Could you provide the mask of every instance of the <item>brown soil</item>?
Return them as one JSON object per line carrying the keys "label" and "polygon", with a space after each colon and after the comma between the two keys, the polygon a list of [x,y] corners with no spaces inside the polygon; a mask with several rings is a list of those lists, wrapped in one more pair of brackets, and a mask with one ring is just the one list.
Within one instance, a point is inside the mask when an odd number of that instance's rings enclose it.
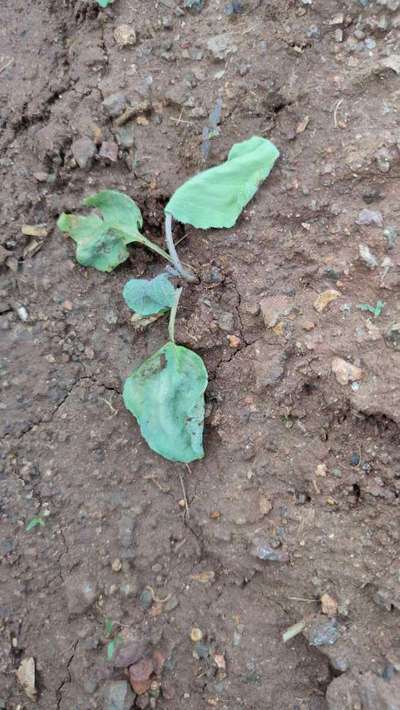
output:
{"label": "brown soil", "polygon": [[[231,18],[223,12],[228,0],[207,0],[199,13],[182,10],[178,0],[118,0],[104,12],[91,0],[6,0],[2,5],[0,44],[1,245],[0,319],[1,333],[1,651],[0,709],[32,707],[15,674],[24,658],[36,659],[37,708],[67,710],[154,708],[164,709],[333,710],[400,708],[398,509],[400,486],[399,424],[400,338],[386,333],[399,320],[400,252],[394,239],[399,220],[399,75],[382,61],[399,55],[400,11],[393,0],[361,3],[357,0],[245,0],[244,13]],[[142,208],[147,234],[161,243],[163,206],[174,189],[197,170],[223,160],[232,144],[255,134],[271,138],[281,151],[281,160],[233,230],[190,232],[179,247],[182,259],[199,273],[200,284],[186,288],[177,325],[178,340],[202,354],[209,370],[204,460],[185,468],[164,461],[149,450],[121,399],[121,384],[131,369],[165,342],[166,322],[162,319],[141,333],[134,329],[120,291],[129,276],[158,274],[161,260],[133,247],[130,261],[108,276],[77,265],[72,242],[54,226],[59,212],[78,208],[84,196],[107,186],[126,191]],[[120,704],[104,699],[128,673],[106,659],[107,644],[114,635],[120,648],[132,637],[148,643],[167,659],[150,692]],[[134,143],[111,161],[97,154],[92,165],[82,170],[73,159],[72,142],[85,136],[100,143],[115,142],[115,129],[102,104],[113,93],[125,94],[131,104],[148,103],[132,120]],[[202,132],[218,96],[223,99],[221,134],[212,140],[207,164],[201,156]],[[331,367],[336,356],[363,370],[361,382],[340,384]],[[128,23],[138,32],[136,45],[120,49],[114,38],[115,27]],[[220,61],[206,48],[209,37],[227,32],[230,52]],[[361,209],[380,210],[384,226],[356,224]],[[334,288],[339,296],[319,313],[313,305],[319,293]],[[282,632],[300,620],[307,622],[303,633],[283,644]],[[23,236],[23,225],[47,224],[47,238]],[[357,306],[380,300],[386,305],[378,318]],[[322,613],[321,595],[329,593],[336,622]],[[312,644],[331,622],[334,643]],[[372,269],[359,254],[359,244],[368,246],[377,264]],[[256,545],[267,545],[277,561],[259,560]],[[203,630],[202,645],[195,647],[190,635],[193,626]],[[46,523],[27,532],[26,525],[37,515]],[[218,669],[215,654],[224,655],[227,669]],[[228,336],[240,338],[240,347],[230,348]],[[106,619],[115,622],[109,636]],[[184,486],[189,509],[182,504]]]}

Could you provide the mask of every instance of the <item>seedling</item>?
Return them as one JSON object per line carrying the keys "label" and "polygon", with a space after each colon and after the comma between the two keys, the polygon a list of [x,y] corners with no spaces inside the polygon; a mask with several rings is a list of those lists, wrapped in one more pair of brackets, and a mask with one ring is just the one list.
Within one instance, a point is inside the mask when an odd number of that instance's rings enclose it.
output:
{"label": "seedling", "polygon": [[[139,208],[127,195],[111,190],[106,190],[86,199],[83,205],[98,208],[103,218],[94,213],[87,216],[61,215],[58,221],[59,228],[70,235],[77,244],[77,260],[85,266],[92,266],[101,271],[110,271],[128,258],[127,244],[138,242],[162,256],[173,265],[168,267],[170,273],[162,273],[151,280],[141,279],[129,279],[123,290],[123,296],[128,306],[140,317],[149,318],[170,311],[169,328],[169,341],[130,374],[124,384],[123,399],[126,407],[137,419],[144,439],[153,450],[168,460],[188,463],[203,457],[204,395],[208,381],[207,371],[200,356],[188,349],[175,343],[175,321],[182,288],[175,288],[171,281],[174,275],[187,282],[196,281],[194,273],[182,265],[173,242],[173,219],[203,229],[233,227],[243,209],[255,194],[261,182],[266,179],[279,155],[277,148],[269,141],[260,137],[253,137],[232,147],[225,163],[195,175],[175,191],[165,208],[165,236],[168,253],[140,233],[143,222]],[[114,640],[109,643],[111,656],[115,649]]]}
{"label": "seedling", "polygon": [[33,529],[37,527],[44,527],[45,525],[45,521],[39,516],[34,516],[28,523],[25,528],[26,532],[30,532]]}
{"label": "seedling", "polygon": [[365,311],[370,313],[374,315],[375,318],[379,317],[382,313],[385,303],[379,300],[378,300],[375,307],[365,303],[360,304],[357,306],[359,310]]}

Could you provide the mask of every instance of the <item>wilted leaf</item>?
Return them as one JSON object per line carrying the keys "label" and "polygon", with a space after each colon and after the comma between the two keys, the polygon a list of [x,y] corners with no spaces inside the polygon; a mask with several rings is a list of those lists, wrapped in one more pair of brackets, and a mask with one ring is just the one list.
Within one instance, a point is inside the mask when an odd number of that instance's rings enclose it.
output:
{"label": "wilted leaf", "polygon": [[91,266],[103,272],[110,272],[129,257],[127,245],[134,242],[142,244],[169,260],[169,256],[162,249],[142,235],[139,230],[143,222],[141,213],[135,202],[125,194],[112,190],[105,190],[85,199],[83,204],[88,207],[94,207],[99,210],[103,218],[94,213],[86,216],[62,213],[58,220],[57,225],[60,230],[69,234],[77,245],[76,255],[78,262],[84,266]]}
{"label": "wilted leaf", "polygon": [[188,463],[204,456],[202,439],[204,416],[204,392],[208,382],[207,372],[202,360],[198,355],[184,347],[169,342],[149,358],[127,378],[124,386],[123,395],[125,406],[137,419],[143,436],[153,450],[168,460]]}
{"label": "wilted leaf", "polygon": [[200,173],[193,177],[176,190],[165,208],[165,212],[172,215],[177,221],[190,224],[198,228],[206,229],[211,227],[218,228],[233,226],[245,206],[253,197],[262,181],[268,176],[276,160],[279,156],[279,152],[273,143],[261,137],[254,136],[249,139],[233,146],[229,153],[227,161],[215,167]]}
{"label": "wilted leaf", "polygon": [[16,673],[17,678],[24,691],[28,698],[34,702],[36,701],[36,695],[37,693],[35,685],[35,662],[33,657],[29,657],[24,659],[21,663]]}
{"label": "wilted leaf", "polygon": [[161,274],[151,280],[143,279],[130,279],[125,285],[123,291],[123,296],[125,301],[129,308],[137,313],[141,316],[150,316],[166,310],[172,307],[175,301],[175,289],[166,274]]}

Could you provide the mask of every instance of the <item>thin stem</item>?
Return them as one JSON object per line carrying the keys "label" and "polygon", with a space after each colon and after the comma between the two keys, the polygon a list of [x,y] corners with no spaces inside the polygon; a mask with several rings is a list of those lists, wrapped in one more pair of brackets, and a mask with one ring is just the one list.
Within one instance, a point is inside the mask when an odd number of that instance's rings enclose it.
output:
{"label": "thin stem", "polygon": [[175,300],[174,304],[171,309],[170,313],[169,326],[169,336],[171,341],[175,344],[175,323],[178,305],[183,289],[182,287],[176,289],[175,296]]}
{"label": "thin stem", "polygon": [[184,268],[179,258],[173,241],[172,228],[172,215],[167,213],[166,212],[165,223],[165,237],[168,250],[173,264],[176,270],[181,277],[190,282],[196,281],[195,276]]}

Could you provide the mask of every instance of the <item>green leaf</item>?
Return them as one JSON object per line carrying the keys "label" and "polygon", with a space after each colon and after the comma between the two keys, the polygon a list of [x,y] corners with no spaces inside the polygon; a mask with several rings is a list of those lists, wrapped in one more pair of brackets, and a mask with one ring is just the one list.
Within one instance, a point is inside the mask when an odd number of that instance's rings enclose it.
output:
{"label": "green leaf", "polygon": [[123,396],[125,406],[136,418],[140,426],[142,435],[152,449],[168,460],[188,463],[204,456],[202,439],[203,435],[204,409],[204,392],[207,386],[208,377],[203,361],[198,355],[184,347],[169,342],[150,357],[128,377],[124,385]]}
{"label": "green leaf", "polygon": [[112,0],[97,0],[98,4],[103,8],[105,8],[114,1]]}
{"label": "green leaf", "polygon": [[372,313],[375,317],[379,317],[382,313],[385,303],[379,300],[377,302],[375,307],[371,306],[368,304],[364,303],[360,304],[357,306],[359,310],[366,311]]}
{"label": "green leaf", "polygon": [[34,516],[29,522],[25,528],[26,532],[29,532],[36,527],[41,527],[45,526],[45,523],[43,519],[39,516]]}
{"label": "green leaf", "polygon": [[141,279],[130,279],[125,285],[123,291],[123,298],[130,309],[142,316],[150,316],[166,310],[173,306],[175,298],[175,290],[167,275],[161,274],[151,280]]}
{"label": "green leaf", "polygon": [[107,643],[107,661],[111,661],[114,655],[117,644],[117,639],[113,639]]}
{"label": "green leaf", "polygon": [[262,181],[266,179],[279,155],[279,151],[272,142],[261,137],[254,136],[249,139],[234,145],[229,153],[227,161],[218,166],[197,174],[177,189],[166,206],[165,212],[170,214],[177,220],[203,229],[212,228],[232,227],[245,206],[253,197]]}
{"label": "green leaf", "polygon": [[113,620],[107,617],[105,620],[105,631],[108,636],[110,636],[112,632],[114,623]]}
{"label": "green leaf", "polygon": [[125,194],[112,190],[106,190],[84,199],[84,205],[88,207],[95,207],[101,212],[102,218],[94,213],[84,216],[62,213],[58,220],[57,225],[60,230],[69,234],[77,245],[76,255],[78,262],[84,266],[91,266],[103,272],[110,272],[129,257],[127,245],[133,242],[141,243],[170,261],[166,252],[142,235],[139,230],[143,222],[141,213],[135,202]]}

